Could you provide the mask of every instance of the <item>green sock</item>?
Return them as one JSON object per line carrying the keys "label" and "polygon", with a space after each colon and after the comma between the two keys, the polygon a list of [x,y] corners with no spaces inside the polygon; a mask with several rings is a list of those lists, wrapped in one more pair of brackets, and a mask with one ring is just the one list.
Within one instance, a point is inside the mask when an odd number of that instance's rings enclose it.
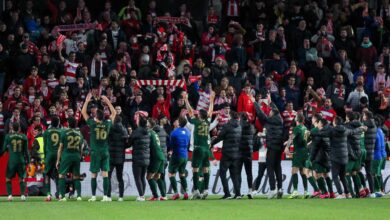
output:
{"label": "green sock", "polygon": [[322,177],[321,177],[317,179],[318,185],[322,193],[324,194],[328,192],[326,186],[325,179]]}
{"label": "green sock", "polygon": [[332,181],[330,177],[326,177],[325,179],[326,183],[329,193],[333,193],[333,185]]}
{"label": "green sock", "polygon": [[294,174],[292,174],[292,180],[294,191],[296,191],[298,186],[298,174],[296,173]]}
{"label": "green sock", "polygon": [[187,193],[187,181],[185,175],[184,177],[180,176],[180,180],[182,187],[185,193],[186,191]]}
{"label": "green sock", "polygon": [[156,181],[152,178],[153,179],[149,179],[148,181],[150,188],[152,192],[152,194],[154,198],[158,198],[157,190]]}
{"label": "green sock", "polygon": [[346,175],[346,178],[348,190],[353,196],[355,194],[353,190],[352,183],[352,179],[351,175]]}
{"label": "green sock", "polygon": [[6,188],[8,196],[12,195],[12,182],[11,181],[7,181],[6,184]]}
{"label": "green sock", "polygon": [[204,178],[204,182],[203,180],[204,184],[203,183],[204,186],[204,190],[208,190],[209,186],[210,174],[209,173],[205,173],[203,174]]}
{"label": "green sock", "polygon": [[161,196],[164,197],[166,196],[166,190],[165,183],[161,178],[157,180],[158,187],[160,191]]}
{"label": "green sock", "polygon": [[379,192],[381,187],[380,186],[380,177],[378,176],[374,176],[374,192]]}
{"label": "green sock", "polygon": [[47,196],[50,196],[51,195],[50,184],[50,179],[51,178],[47,177],[45,179],[45,185],[43,187],[45,191]]}
{"label": "green sock", "polygon": [[59,193],[62,197],[63,198],[64,198],[65,192],[65,179],[63,178],[59,178],[58,183],[59,181]]}
{"label": "green sock", "polygon": [[20,184],[20,191],[21,195],[25,195],[26,189],[26,185],[24,181],[20,181],[19,186]]}
{"label": "green sock", "polygon": [[314,177],[312,176],[308,178],[309,182],[313,188],[315,190],[313,191],[318,191],[319,189],[316,182]]}
{"label": "green sock", "polygon": [[169,178],[170,180],[171,185],[173,190],[175,194],[178,193],[177,186],[177,182],[175,177],[173,176]]}
{"label": "green sock", "polygon": [[365,178],[362,172],[358,172],[358,175],[360,179],[362,185],[365,189],[367,186],[366,185]]}
{"label": "green sock", "polygon": [[304,190],[307,191],[308,187],[307,181],[308,183],[307,178],[308,177],[304,174],[301,174],[302,182],[303,182]]}
{"label": "green sock", "polygon": [[194,190],[199,190],[199,172],[193,172],[193,178]]}
{"label": "green sock", "polygon": [[95,178],[91,178],[91,184],[92,196],[96,196],[97,183],[97,179]]}
{"label": "green sock", "polygon": [[103,185],[104,195],[106,195],[107,197],[109,188],[110,183],[109,185],[109,181],[108,177],[103,177]]}
{"label": "green sock", "polygon": [[77,196],[80,197],[81,197],[81,184],[80,179],[75,179],[75,189],[77,193]]}

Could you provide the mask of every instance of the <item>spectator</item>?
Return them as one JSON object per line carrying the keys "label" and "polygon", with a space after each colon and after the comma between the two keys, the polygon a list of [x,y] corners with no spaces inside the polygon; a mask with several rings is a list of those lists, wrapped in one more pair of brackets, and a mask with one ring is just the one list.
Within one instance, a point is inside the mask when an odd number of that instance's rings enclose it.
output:
{"label": "spectator", "polygon": [[366,34],[365,34],[361,43],[356,52],[356,59],[358,63],[365,63],[370,67],[372,67],[374,63],[377,58],[377,51],[375,46],[374,46],[370,40],[370,36]]}
{"label": "spectator", "polygon": [[347,101],[347,105],[351,107],[353,111],[357,111],[359,107],[360,100],[362,97],[366,97],[368,100],[368,96],[364,91],[363,85],[361,81],[358,81],[355,90],[349,94]]}

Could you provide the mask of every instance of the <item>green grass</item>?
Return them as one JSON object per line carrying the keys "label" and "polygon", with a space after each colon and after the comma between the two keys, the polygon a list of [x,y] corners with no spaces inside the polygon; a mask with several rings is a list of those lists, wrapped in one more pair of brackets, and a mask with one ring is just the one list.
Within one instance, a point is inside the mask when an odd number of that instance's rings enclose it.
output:
{"label": "green grass", "polygon": [[49,203],[43,202],[43,198],[28,198],[28,202],[21,202],[18,197],[14,198],[14,202],[7,202],[5,197],[0,197],[0,219],[21,219],[25,220],[30,219],[76,220],[80,219],[84,220],[91,219],[97,220],[104,219],[116,220],[117,219],[168,219],[173,220],[180,219],[184,220],[195,219],[201,220],[206,219],[212,220],[217,219],[221,219],[225,220],[232,219],[236,220],[247,219],[294,219],[298,220],[309,219],[335,219],[350,220],[362,219],[366,220],[371,219],[387,219],[390,215],[390,197],[378,199],[325,200],[315,199],[310,199],[306,200],[300,199],[291,200],[287,199],[277,200],[268,200],[264,198],[256,198],[252,200],[245,199],[237,201],[238,200],[221,201],[216,197],[212,197],[205,201],[176,201],[154,202],[134,202],[134,197],[127,197],[125,202],[119,202],[103,203],[99,202],[91,203],[87,202],[86,199],[82,202],[70,201],[63,203],[55,201]]}

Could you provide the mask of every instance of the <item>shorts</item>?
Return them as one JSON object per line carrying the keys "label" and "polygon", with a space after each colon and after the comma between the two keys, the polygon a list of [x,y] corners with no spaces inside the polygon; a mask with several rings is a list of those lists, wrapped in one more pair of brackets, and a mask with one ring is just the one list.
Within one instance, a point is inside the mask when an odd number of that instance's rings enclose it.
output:
{"label": "shorts", "polygon": [[59,174],[64,176],[69,172],[70,172],[75,176],[79,176],[80,174],[80,162],[81,158],[79,153],[74,153],[76,154],[71,154],[62,156],[61,159],[59,169]]}
{"label": "shorts", "polygon": [[91,151],[91,156],[90,167],[89,171],[93,173],[97,173],[100,171],[104,171],[108,172],[109,170],[109,159],[110,157],[108,152]]}
{"label": "shorts", "polygon": [[168,171],[170,173],[174,174],[178,172],[180,173],[178,174],[182,174],[186,173],[187,158],[180,158],[172,157],[169,164]]}
{"label": "shorts", "polygon": [[306,168],[306,162],[308,158],[308,151],[305,147],[304,149],[298,149],[294,152],[292,162],[292,167],[302,168]]}
{"label": "shorts", "polygon": [[361,164],[360,160],[355,160],[357,161],[351,160],[349,160],[346,167],[346,171],[347,173],[351,173],[355,171],[360,171],[361,169]]}
{"label": "shorts", "polygon": [[9,179],[10,179],[14,178],[17,173],[19,175],[17,176],[21,179],[23,179],[27,176],[25,176],[26,172],[26,166],[23,162],[15,163],[11,163],[9,161],[7,166],[6,173],[6,178]]}
{"label": "shorts", "polygon": [[147,167],[149,173],[157,173],[161,174],[164,173],[165,167],[165,160],[154,160],[156,161],[151,161],[148,167],[148,169]]}
{"label": "shorts", "polygon": [[210,166],[209,157],[209,149],[202,147],[195,147],[192,158],[192,167],[195,168],[201,168],[208,167]]}
{"label": "shorts", "polygon": [[47,156],[46,154],[45,161],[45,165],[44,174],[47,174],[51,172],[51,171],[56,169],[56,167],[57,155],[55,154],[48,154]]}
{"label": "shorts", "polygon": [[383,160],[373,160],[371,164],[371,171],[374,175],[379,176],[381,175],[382,161]]}
{"label": "shorts", "polygon": [[305,163],[305,168],[310,169],[308,170],[313,170],[313,164],[312,163],[308,158]]}
{"label": "shorts", "polygon": [[313,170],[317,173],[329,173],[329,169],[318,163],[314,162],[313,165]]}

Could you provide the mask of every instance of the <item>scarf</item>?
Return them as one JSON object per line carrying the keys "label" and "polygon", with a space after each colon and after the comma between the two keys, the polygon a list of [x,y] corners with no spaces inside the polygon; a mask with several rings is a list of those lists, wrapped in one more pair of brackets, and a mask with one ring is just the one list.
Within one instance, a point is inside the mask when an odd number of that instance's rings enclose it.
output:
{"label": "scarf", "polygon": [[366,49],[372,46],[372,42],[370,41],[367,43],[362,42],[361,47],[365,48]]}
{"label": "scarf", "polygon": [[96,63],[97,61],[95,60],[93,60],[91,64],[91,77],[99,77],[99,81],[101,79],[103,75],[103,71],[102,69],[103,65],[102,61],[99,61],[97,62],[100,62],[99,69],[99,73],[98,71],[99,76],[96,75]]}

